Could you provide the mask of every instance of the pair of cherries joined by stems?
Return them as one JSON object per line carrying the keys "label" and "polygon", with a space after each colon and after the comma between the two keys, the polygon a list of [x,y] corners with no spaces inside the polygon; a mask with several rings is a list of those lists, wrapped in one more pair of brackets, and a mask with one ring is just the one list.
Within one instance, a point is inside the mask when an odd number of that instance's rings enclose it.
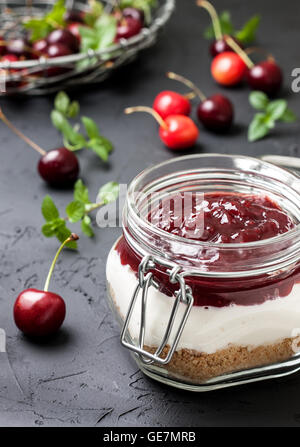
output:
{"label": "pair of cherries joined by stems", "polygon": [[197,108],[197,115],[199,120],[207,129],[217,132],[223,132],[228,130],[232,124],[234,116],[233,106],[229,99],[223,95],[217,94],[211,96],[207,98],[192,82],[185,78],[172,72],[168,72],[167,76],[171,79],[181,82],[192,90],[189,94],[183,95],[173,91],[163,91],[157,95],[153,104],[153,108],[142,106],[125,108],[125,114],[130,114],[134,112],[145,112],[149,113],[156,119],[160,126],[159,131],[159,135],[164,144],[169,148],[175,150],[186,149],[191,147],[195,144],[199,134],[199,131],[193,120],[188,116],[191,112],[191,105],[190,100],[196,96],[200,98],[200,103]]}
{"label": "pair of cherries joined by stems", "polygon": [[0,106],[0,119],[20,138],[41,155],[40,159],[37,166],[39,174],[43,179],[45,181],[52,186],[59,187],[66,187],[72,185],[78,178],[80,168],[78,160],[75,154],[66,148],[64,147],[53,149],[47,152],[27,137],[12,124],[4,114]]}
{"label": "pair of cherries joined by stems", "polygon": [[78,234],[72,233],[61,245],[56,254],[50,268],[43,290],[31,288],[22,291],[18,296],[15,302],[13,312],[16,325],[26,335],[35,337],[48,336],[56,332],[61,326],[65,318],[66,312],[65,302],[61,296],[55,293],[48,291],[50,280],[58,257],[63,248],[68,242],[79,240]]}
{"label": "pair of cherries joined by stems", "polygon": [[233,86],[239,84],[245,77],[250,88],[261,91],[271,96],[276,94],[280,89],[282,85],[283,77],[281,69],[271,55],[268,59],[256,64],[255,65],[246,52],[229,36],[228,35],[225,39],[235,52],[224,52],[215,57],[212,62],[211,69],[212,76],[219,84],[227,86]]}
{"label": "pair of cherries joined by stems", "polygon": [[215,36],[215,40],[210,47],[210,52],[213,59],[211,67],[211,72],[214,79],[220,84],[226,86],[233,86],[238,84],[245,78],[252,89],[262,91],[267,94],[272,95],[276,94],[281,87],[283,78],[281,69],[275,61],[273,57],[269,55],[268,59],[256,64],[250,59],[246,51],[243,50],[243,45],[234,36],[223,36],[218,14],[212,4],[206,0],[198,0],[197,5],[207,10],[211,18]]}

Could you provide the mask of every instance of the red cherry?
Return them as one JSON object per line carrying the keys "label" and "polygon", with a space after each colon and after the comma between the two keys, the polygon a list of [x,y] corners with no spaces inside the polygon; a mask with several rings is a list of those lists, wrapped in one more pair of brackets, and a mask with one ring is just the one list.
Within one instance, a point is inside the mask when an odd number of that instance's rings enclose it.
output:
{"label": "red cherry", "polygon": [[65,320],[66,308],[64,300],[57,294],[50,292],[45,292],[41,290],[31,288],[25,290],[19,294],[14,306],[14,319],[17,326],[21,331],[27,335],[34,336],[44,336],[49,335],[57,331]]}
{"label": "red cherry", "polygon": [[246,65],[244,61],[240,57],[240,56],[233,52],[224,52],[215,57],[212,62],[211,67],[211,73],[213,77],[219,84],[227,86],[232,86],[237,84],[241,82],[245,75],[246,71]]}
{"label": "red cherry", "polygon": [[186,149],[192,147],[195,143],[199,135],[199,131],[192,119],[184,115],[169,115],[164,121],[161,117],[155,110],[149,107],[141,106],[136,107],[125,108],[125,114],[130,114],[136,112],[146,112],[152,115],[160,125],[159,131],[159,135],[164,144],[168,147],[175,150]]}
{"label": "red cherry", "polygon": [[0,107],[0,118],[15,134],[29,145],[42,156],[38,164],[38,171],[40,175],[45,181],[54,186],[68,186],[77,180],[79,172],[79,165],[78,160],[75,154],[64,147],[58,149],[54,149],[47,152],[27,137],[12,124],[7,118]]}
{"label": "red cherry", "polygon": [[189,115],[191,111],[191,107],[190,102],[186,97],[180,94],[173,91],[163,91],[157,95],[154,101],[153,108],[164,120],[167,116],[176,114]]}
{"label": "red cherry", "polygon": [[145,19],[144,14],[144,12],[140,9],[135,8],[131,7],[127,7],[122,10],[122,15],[127,18],[129,17],[139,21],[143,24]]}
{"label": "red cherry", "polygon": [[122,18],[118,23],[117,27],[117,31],[116,40],[123,38],[123,39],[127,39],[135,35],[139,34],[142,28],[142,22],[139,20],[135,19],[131,17],[125,17],[127,18]]}
{"label": "red cherry", "polygon": [[79,171],[79,165],[78,160],[74,153],[64,147],[59,148],[51,150],[41,157],[38,164],[38,171],[41,177],[48,183],[54,186],[67,186],[71,185],[78,179]]}
{"label": "red cherry", "polygon": [[78,240],[79,238],[76,234],[72,233],[61,245],[56,254],[52,263],[45,283],[44,290],[40,290],[31,288],[27,289],[20,293],[15,302],[13,312],[16,325],[24,334],[37,337],[50,335],[57,331],[61,326],[65,318],[66,310],[65,302],[58,294],[48,291],[49,283],[58,257],[62,249],[68,242]]}
{"label": "red cherry", "polygon": [[59,57],[66,56],[72,54],[72,52],[70,48],[65,45],[60,43],[55,43],[57,44],[51,44],[47,47],[46,52],[49,58]]}
{"label": "red cherry", "polygon": [[[72,54],[73,53],[78,52],[79,47],[78,46],[78,39],[67,29],[56,29],[49,34],[47,38],[47,40],[50,49],[50,46],[56,45],[58,46],[56,47],[61,49],[65,47],[70,49]],[[61,54],[63,56],[67,54]],[[54,57],[56,56],[51,56]]]}
{"label": "red cherry", "polygon": [[233,121],[234,115],[234,111],[233,106],[230,100],[226,97],[220,94],[216,94],[202,101],[197,108],[197,112],[198,118],[206,128],[213,131],[220,132],[227,131],[231,126]]}
{"label": "red cherry", "polygon": [[194,146],[199,135],[199,131],[192,119],[184,115],[170,115],[165,119],[165,123],[167,127],[163,126],[160,126],[159,133],[161,139],[168,148],[175,150],[186,149]]}
{"label": "red cherry", "polygon": [[48,43],[46,39],[40,39],[32,43],[32,47],[33,51],[37,53],[38,57],[41,54],[46,52],[48,45]]}
{"label": "red cherry", "polygon": [[79,28],[85,26],[81,23],[77,22],[73,22],[67,25],[67,29],[75,36],[79,44],[81,41],[81,36],[79,30]]}
{"label": "red cherry", "polygon": [[203,93],[193,82],[182,76],[172,72],[168,72],[167,75],[170,79],[176,80],[182,83],[191,89],[194,96],[198,96],[201,101],[197,109],[198,118],[205,127],[213,131],[219,132],[228,130],[232,123],[234,115],[233,106],[229,99],[222,95],[217,94],[207,98]]}
{"label": "red cherry", "polygon": [[[212,57],[218,56],[217,55],[227,51],[232,52],[233,50],[228,44],[224,38],[223,37],[220,39],[216,40],[211,44],[210,49],[210,53]],[[233,36],[232,39],[242,48],[243,48],[242,44],[235,38]]]}
{"label": "red cherry", "polygon": [[255,90],[259,90],[265,92],[266,94],[273,95],[277,93],[280,89],[282,85],[283,78],[282,71],[279,67],[274,60],[266,60],[255,65],[248,70],[246,78],[248,83],[251,88]]}

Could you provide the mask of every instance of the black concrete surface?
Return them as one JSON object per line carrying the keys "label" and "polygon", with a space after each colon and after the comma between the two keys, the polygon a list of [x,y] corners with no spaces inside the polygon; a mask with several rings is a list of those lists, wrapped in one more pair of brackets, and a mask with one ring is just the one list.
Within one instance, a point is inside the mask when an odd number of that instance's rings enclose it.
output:
{"label": "black concrete surface", "polygon": [[[119,344],[119,330],[105,300],[105,264],[107,253],[121,229],[97,229],[95,239],[81,238],[78,253],[64,251],[54,273],[51,289],[64,297],[67,304],[67,317],[62,330],[50,341],[42,343],[33,342],[21,335],[15,327],[12,316],[12,307],[18,292],[27,287],[42,287],[52,258],[57,248],[56,240],[42,237],[40,230],[43,220],[39,209],[44,194],[50,194],[62,212],[72,196],[72,191],[57,191],[45,186],[36,173],[37,155],[0,123],[0,150],[0,325],[7,333],[7,353],[0,353],[0,426],[7,426],[245,426],[300,426],[300,375],[211,393],[194,394],[169,388],[144,377],[128,354]],[[199,10],[191,0],[178,0],[176,11],[156,46],[148,50],[135,62],[101,85],[74,91],[71,96],[80,100],[82,112],[94,118],[114,144],[115,149],[106,168],[91,152],[83,151],[79,154],[83,178],[94,198],[100,185],[110,180],[127,183],[141,170],[150,164],[169,159],[173,154],[162,146],[157,137],[157,127],[150,117],[143,114],[128,117],[123,115],[123,107],[141,104],[150,105],[156,93],[165,88],[183,90],[180,85],[166,79],[164,73],[169,69],[191,78],[208,94],[225,91],[210,78],[208,44],[202,37],[203,28],[208,24],[207,12]],[[300,117],[300,93],[291,93],[291,70],[299,65],[299,25],[300,3],[295,0],[254,0],[250,2],[237,0],[214,1],[219,10],[231,10],[235,24],[239,26],[254,13],[262,14],[262,23],[258,33],[258,43],[277,57],[285,73],[285,87],[283,95]],[[279,125],[268,138],[251,144],[246,141],[246,130],[253,113],[248,101],[247,87],[225,90],[236,107],[236,125],[228,136],[216,136],[202,130],[195,153],[217,152],[255,155],[274,154],[299,155],[299,124]],[[47,150],[61,145],[61,138],[51,126],[49,118],[53,100],[52,96],[0,100],[1,105],[17,127]]]}

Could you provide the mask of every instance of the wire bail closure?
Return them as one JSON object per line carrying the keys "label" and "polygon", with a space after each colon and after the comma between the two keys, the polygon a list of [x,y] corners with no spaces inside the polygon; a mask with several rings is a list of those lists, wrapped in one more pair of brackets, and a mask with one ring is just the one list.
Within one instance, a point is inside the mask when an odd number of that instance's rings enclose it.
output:
{"label": "wire bail closure", "polygon": [[[160,286],[154,278],[153,273],[149,271],[154,269],[156,265],[161,265],[153,256],[145,256],[139,264],[138,273],[138,283],[133,294],[125,320],[121,334],[121,344],[138,355],[143,363],[147,364],[158,363],[163,365],[169,363],[175,351],[189,315],[194,301],[191,289],[185,282],[183,275],[181,275],[179,266],[166,270],[169,275],[169,279],[172,284],[179,283],[179,289],[175,293],[175,299],[167,326],[160,345],[153,355],[144,349],[144,343],[146,328],[146,310],[148,293],[149,287],[154,286],[157,290]],[[140,330],[137,344],[134,344],[129,332],[129,326],[134,307],[140,292],[142,292],[141,303],[141,307]],[[174,324],[180,302],[185,304],[186,308],[179,324],[172,343],[170,344],[168,343]],[[160,357],[161,353],[168,344],[170,345],[169,350],[165,358]]]}

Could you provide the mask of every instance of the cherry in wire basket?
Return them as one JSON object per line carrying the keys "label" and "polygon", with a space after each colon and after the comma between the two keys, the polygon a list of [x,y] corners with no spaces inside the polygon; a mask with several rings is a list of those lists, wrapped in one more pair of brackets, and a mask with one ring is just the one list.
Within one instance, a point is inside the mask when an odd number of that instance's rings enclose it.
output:
{"label": "cherry in wire basket", "polygon": [[65,318],[66,310],[65,302],[61,296],[55,293],[48,291],[50,280],[58,257],[64,246],[69,242],[78,240],[80,238],[73,232],[61,245],[56,254],[50,268],[43,290],[31,288],[25,290],[20,293],[15,302],[13,312],[16,325],[24,334],[35,337],[48,336],[56,332],[61,326]]}

